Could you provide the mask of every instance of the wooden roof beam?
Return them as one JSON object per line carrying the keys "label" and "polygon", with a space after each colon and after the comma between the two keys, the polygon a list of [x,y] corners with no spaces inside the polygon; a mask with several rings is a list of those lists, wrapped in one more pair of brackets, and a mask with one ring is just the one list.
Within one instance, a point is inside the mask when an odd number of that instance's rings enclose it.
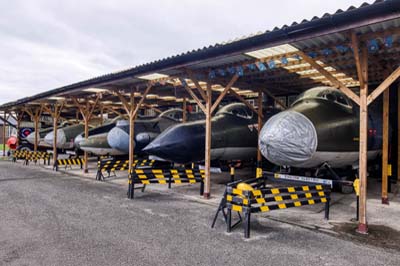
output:
{"label": "wooden roof beam", "polygon": [[340,81],[337,79],[315,61],[307,55],[300,51],[299,50],[298,54],[324,76],[332,83],[332,85],[338,88],[351,99],[356,103],[359,105],[360,101],[360,99],[358,95],[357,95]]}
{"label": "wooden roof beam", "polygon": [[[247,101],[240,95],[238,93],[231,89],[230,91],[229,89],[229,93],[236,97],[239,100],[243,103],[251,110],[255,113],[257,114],[258,112],[254,107],[253,105],[252,105]],[[260,116],[263,117],[263,116],[264,115]]]}
{"label": "wooden roof beam", "polygon": [[392,84],[399,78],[400,74],[400,65],[396,70],[391,73],[378,87],[367,97],[367,102],[368,106],[370,104],[382,93]]}
{"label": "wooden roof beam", "polygon": [[240,77],[237,75],[238,74],[234,75],[230,81],[218,97],[214,103],[211,108],[211,113],[213,113],[219,105],[222,100],[231,89],[233,85],[237,80]]}

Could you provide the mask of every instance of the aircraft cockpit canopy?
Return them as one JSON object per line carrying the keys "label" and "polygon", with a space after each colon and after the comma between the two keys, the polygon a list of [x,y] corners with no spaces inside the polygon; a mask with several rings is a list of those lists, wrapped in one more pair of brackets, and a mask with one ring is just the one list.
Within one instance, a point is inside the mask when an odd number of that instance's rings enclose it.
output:
{"label": "aircraft cockpit canopy", "polygon": [[183,117],[183,113],[182,109],[178,109],[177,108],[169,110],[168,110],[160,114],[161,119],[162,118],[165,118],[178,122],[182,121]]}
{"label": "aircraft cockpit canopy", "polygon": [[219,109],[219,110],[216,114],[216,115],[221,114],[229,114],[243,118],[248,119],[254,118],[253,117],[253,111],[248,108],[245,104],[239,103],[235,103],[237,104],[230,104],[223,107]]}
{"label": "aircraft cockpit canopy", "polygon": [[311,89],[304,92],[299,95],[297,99],[293,102],[292,106],[296,104],[301,101],[311,99],[321,99],[336,103],[349,108],[352,108],[352,104],[351,101],[344,93],[337,89],[330,87],[317,87],[312,89]]}

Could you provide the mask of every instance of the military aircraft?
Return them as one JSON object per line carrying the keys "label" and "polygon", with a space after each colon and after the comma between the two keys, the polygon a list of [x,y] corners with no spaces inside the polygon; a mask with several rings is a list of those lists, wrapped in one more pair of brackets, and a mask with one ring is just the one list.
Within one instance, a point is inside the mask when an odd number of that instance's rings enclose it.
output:
{"label": "military aircraft", "polygon": [[107,138],[109,131],[113,129],[117,124],[119,120],[123,119],[123,117],[119,116],[109,122],[107,122],[103,125],[89,130],[89,134],[88,139],[85,140],[84,133],[79,134],[74,140],[76,149],[80,149],[91,153],[97,155],[122,155],[125,153],[118,150],[112,148],[108,143]]}
{"label": "military aircraft", "polygon": [[[39,130],[38,135],[38,146],[40,147],[44,147],[48,148],[53,146],[45,142],[44,138],[48,133],[52,132],[53,128],[49,127],[51,128],[47,128]],[[26,139],[30,144],[34,145],[35,141],[35,130],[26,137]]]}
{"label": "military aircraft", "polygon": [[[167,128],[173,125],[181,122],[183,113],[182,109],[171,109],[161,113],[158,117],[151,119],[139,119],[135,121],[134,129],[135,137],[135,153],[140,153],[144,147],[148,144],[163,131]],[[109,132],[107,137],[107,141],[110,147],[121,152],[121,153],[128,154],[129,150],[129,121],[125,120],[120,120],[114,128]]]}
{"label": "military aircraft", "polygon": [[[77,135],[83,132],[85,127],[84,124],[81,123],[57,129],[57,134],[56,147],[60,149],[74,149],[74,140]],[[44,138],[45,143],[52,146],[53,145],[54,135],[54,131],[50,131]]]}
{"label": "military aircraft", "polygon": [[[89,139],[92,135],[93,136],[98,134],[107,133],[113,128],[116,126],[117,122],[118,121],[123,119],[123,116],[119,116],[111,120],[105,122],[104,124],[97,127],[95,127],[89,130],[88,135]],[[83,131],[82,133],[76,136],[74,141],[76,148],[80,148],[81,142],[85,140],[84,133]]]}
{"label": "military aircraft", "polygon": [[[58,149],[67,150],[73,150],[76,148],[75,145],[75,138],[84,131],[85,127],[83,123],[78,123],[80,124],[76,124],[60,128],[57,129],[57,135],[56,146]],[[44,138],[45,143],[52,146],[53,145],[54,135],[54,131],[50,131]],[[96,118],[98,117],[91,119],[89,126],[89,130],[98,126],[103,120],[102,118]]]}
{"label": "military aircraft", "polygon": [[[215,115],[212,119],[211,156],[211,160],[248,160],[256,157],[258,133],[257,126],[257,115],[243,103],[234,103],[222,107]],[[182,163],[197,162],[204,161],[205,147],[205,120],[200,121],[190,122],[173,126],[165,131],[142,150],[145,152],[171,162]]]}
{"label": "military aircraft", "polygon": [[[260,133],[259,146],[264,157],[271,162],[280,166],[288,166],[300,168],[315,168],[327,163],[331,168],[342,168],[346,166],[352,166],[358,164],[359,148],[359,110],[346,95],[339,90],[331,87],[317,87],[308,90],[301,94],[294,102],[290,108],[275,115],[265,123]],[[382,143],[382,137],[381,118],[378,112],[370,111],[368,119],[368,158],[373,159],[379,154]]]}

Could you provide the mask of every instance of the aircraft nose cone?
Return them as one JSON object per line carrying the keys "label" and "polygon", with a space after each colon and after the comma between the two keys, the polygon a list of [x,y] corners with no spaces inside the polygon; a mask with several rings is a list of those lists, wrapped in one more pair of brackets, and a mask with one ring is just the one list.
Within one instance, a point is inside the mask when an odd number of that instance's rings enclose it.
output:
{"label": "aircraft nose cone", "polygon": [[200,125],[193,125],[189,126],[182,124],[180,125],[176,125],[168,129],[162,133],[154,140],[142,150],[150,155],[154,155],[166,160],[181,163],[186,163],[199,161],[204,158],[204,127]]}
{"label": "aircraft nose cone", "polygon": [[108,144],[113,148],[127,153],[129,152],[129,134],[125,131],[122,129],[118,127],[114,127],[108,134],[107,139]]}
{"label": "aircraft nose cone", "polygon": [[317,134],[314,125],[307,117],[300,113],[293,111],[285,111],[275,115],[268,120],[260,132],[259,145],[262,155],[273,163],[279,165],[300,166],[314,155],[317,148]]}
{"label": "aircraft nose cone", "polygon": [[85,140],[83,136],[83,134],[79,134],[81,135],[76,136],[74,140],[74,142],[77,148],[81,148],[80,147],[82,143],[82,141],[83,141]]}
{"label": "aircraft nose cone", "polygon": [[33,132],[29,134],[26,138],[26,139],[29,143],[34,144],[35,140],[35,133],[33,130]]}
{"label": "aircraft nose cone", "polygon": [[[62,147],[66,142],[66,138],[65,133],[63,129],[58,129],[57,132],[57,138],[56,143],[57,147]],[[54,136],[54,132],[51,132],[47,134],[44,139],[45,143],[49,145],[53,145]]]}

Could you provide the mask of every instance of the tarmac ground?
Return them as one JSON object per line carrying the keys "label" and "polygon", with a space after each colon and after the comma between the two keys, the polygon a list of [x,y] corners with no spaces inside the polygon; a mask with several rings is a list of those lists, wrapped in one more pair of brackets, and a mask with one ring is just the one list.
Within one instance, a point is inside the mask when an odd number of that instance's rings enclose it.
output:
{"label": "tarmac ground", "polygon": [[379,199],[379,184],[369,183],[368,213],[370,234],[364,237],[353,232],[357,224],[353,221],[355,210],[354,195],[334,193],[331,208],[331,221],[323,220],[323,205],[316,205],[273,212],[263,215],[252,215],[251,239],[244,239],[241,227],[228,234],[223,219],[219,218],[215,228],[211,230],[210,225],[223,191],[226,175],[215,175],[211,200],[206,200],[199,196],[198,184],[177,186],[169,189],[161,185],[151,185],[143,192],[137,192],[134,200],[127,199],[126,173],[121,173],[102,182],[96,181],[93,162],[89,174],[83,174],[80,169],[55,172],[42,165],[25,165],[0,160],[0,265],[246,265],[400,265],[400,226],[397,221],[400,216],[400,204],[396,186],[390,196],[390,205],[381,205]]}

